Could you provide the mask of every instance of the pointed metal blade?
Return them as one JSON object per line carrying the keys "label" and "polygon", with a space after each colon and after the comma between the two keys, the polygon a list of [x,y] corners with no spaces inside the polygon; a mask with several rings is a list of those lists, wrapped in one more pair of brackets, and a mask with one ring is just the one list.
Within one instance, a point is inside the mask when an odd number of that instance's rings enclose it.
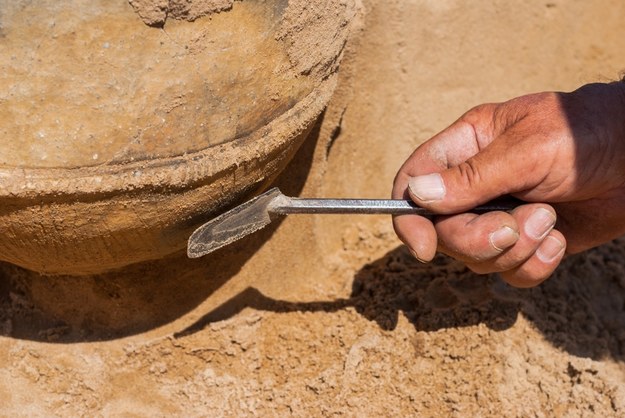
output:
{"label": "pointed metal blade", "polygon": [[198,258],[203,256],[261,229],[270,223],[271,219],[269,215],[268,206],[276,197],[283,196],[278,188],[273,188],[268,191],[230,210],[215,218],[196,229],[188,240],[187,252],[188,258]]}

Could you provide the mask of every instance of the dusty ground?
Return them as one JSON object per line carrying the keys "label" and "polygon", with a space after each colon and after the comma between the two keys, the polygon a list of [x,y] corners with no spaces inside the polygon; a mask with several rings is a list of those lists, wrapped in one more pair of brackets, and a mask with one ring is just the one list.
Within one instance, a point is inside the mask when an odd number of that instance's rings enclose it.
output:
{"label": "dusty ground", "polygon": [[10,291],[5,284],[2,294],[2,320],[4,337],[0,343],[3,387],[0,392],[3,415],[110,415],[161,416],[173,414],[188,416],[267,415],[325,416],[333,414],[383,416],[620,416],[625,409],[625,311],[625,241],[615,243],[568,260],[549,282],[535,290],[513,290],[494,277],[476,277],[461,265],[441,257],[428,267],[417,262],[401,247],[362,267],[355,275],[349,297],[293,303],[265,296],[253,285],[178,331],[106,341],[61,343],[73,330],[67,324],[39,328],[33,336],[38,342],[10,338],[14,321],[18,326],[37,313],[31,299],[9,277]]}
{"label": "dusty ground", "polygon": [[[206,258],[192,261],[180,256],[110,274],[90,277],[38,277],[4,264],[0,272],[0,416],[88,415],[163,416],[327,415],[368,416],[623,416],[625,406],[625,240],[568,259],[549,281],[534,290],[513,290],[494,277],[475,277],[461,265],[442,257],[425,266],[415,261],[398,244],[387,217],[291,217],[273,227]],[[618,1],[520,2],[491,1],[470,7],[460,1],[368,1],[359,36],[352,40],[343,63],[339,88],[320,123],[277,183],[289,194],[336,196],[387,197],[394,172],[412,148],[475,104],[544,89],[571,89],[586,81],[615,78],[623,68],[625,6]]]}

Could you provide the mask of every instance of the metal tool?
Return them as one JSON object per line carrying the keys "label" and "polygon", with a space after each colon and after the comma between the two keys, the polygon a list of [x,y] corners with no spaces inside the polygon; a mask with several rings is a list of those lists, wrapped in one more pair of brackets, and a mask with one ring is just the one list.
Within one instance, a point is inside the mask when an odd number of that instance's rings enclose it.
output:
{"label": "metal tool", "polygon": [[[434,216],[433,212],[417,206],[414,202],[406,200],[358,199],[321,199],[288,197],[282,194],[278,188],[272,188],[266,192],[228,211],[204,224],[194,231],[188,241],[187,252],[189,258],[199,258],[263,228],[271,222],[271,214],[281,215],[294,214],[390,214],[394,215],[407,214],[415,214],[423,216]],[[476,207],[471,211],[478,214],[493,211],[508,211],[522,203],[515,199],[506,199],[491,202],[486,205]]]}

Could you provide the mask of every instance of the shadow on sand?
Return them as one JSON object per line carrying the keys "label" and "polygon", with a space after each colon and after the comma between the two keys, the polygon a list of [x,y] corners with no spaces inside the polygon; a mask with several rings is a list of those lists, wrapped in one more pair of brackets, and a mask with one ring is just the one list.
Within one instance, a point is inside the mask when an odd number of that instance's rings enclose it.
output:
{"label": "shadow on sand", "polygon": [[576,356],[597,359],[608,357],[622,361],[625,344],[625,241],[617,241],[584,254],[567,259],[550,280],[535,289],[515,289],[502,282],[497,275],[477,276],[460,263],[442,255],[437,256],[432,264],[422,264],[415,260],[404,247],[399,247],[374,262],[364,266],[355,276],[351,296],[345,299],[310,302],[291,302],[269,298],[251,286],[174,336],[180,337],[200,331],[210,323],[227,319],[248,307],[263,311],[282,313],[297,311],[318,312],[334,312],[351,307],[368,320],[375,321],[382,330],[394,330],[400,314],[405,315],[417,331],[431,331],[484,324],[493,330],[500,331],[512,327],[521,313],[553,344]]}

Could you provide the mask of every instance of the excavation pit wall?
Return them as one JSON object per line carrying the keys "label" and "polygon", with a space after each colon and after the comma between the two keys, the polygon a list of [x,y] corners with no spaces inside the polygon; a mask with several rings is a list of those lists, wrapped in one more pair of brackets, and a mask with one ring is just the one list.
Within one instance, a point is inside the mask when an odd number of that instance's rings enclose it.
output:
{"label": "excavation pit wall", "polygon": [[[82,277],[41,277],[4,264],[0,284],[0,407],[4,415],[107,415],[132,414],[143,415],[330,415],[521,416],[542,413],[548,416],[621,416],[625,407],[623,390],[625,250],[620,240],[567,260],[551,280],[535,290],[513,290],[494,277],[475,277],[461,265],[441,256],[425,266],[410,257],[394,236],[387,216],[291,216],[231,247],[197,261],[179,255],[101,275]],[[625,6],[615,0],[596,5],[586,2],[485,2],[468,6],[463,2],[363,1],[358,25],[345,50],[333,99],[295,156],[275,182],[285,193],[304,196],[387,197],[394,173],[413,148],[480,102],[501,101],[527,92],[573,89],[585,82],[616,79],[623,66]]]}

